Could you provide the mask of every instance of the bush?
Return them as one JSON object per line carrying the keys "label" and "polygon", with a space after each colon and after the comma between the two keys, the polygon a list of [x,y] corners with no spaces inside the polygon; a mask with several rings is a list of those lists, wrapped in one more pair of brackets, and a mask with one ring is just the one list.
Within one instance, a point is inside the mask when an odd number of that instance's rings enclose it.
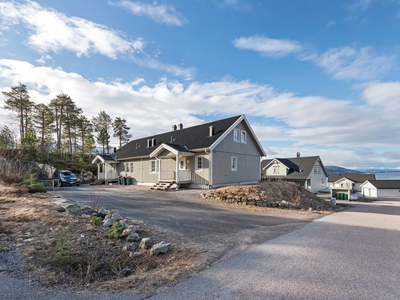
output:
{"label": "bush", "polygon": [[102,219],[103,218],[94,216],[90,218],[90,220],[92,223],[92,224],[96,225],[100,225],[102,223]]}
{"label": "bush", "polygon": [[4,182],[8,185],[17,184],[22,182],[23,180],[22,178],[16,175],[8,175],[10,176],[5,176],[4,178]]}
{"label": "bush", "polygon": [[26,175],[24,181],[23,179],[22,185],[24,185],[28,188],[28,192],[31,193],[43,192],[47,192],[43,183],[38,182],[37,178],[35,174],[33,174],[29,171]]}
{"label": "bush", "polygon": [[109,233],[104,236],[111,239],[120,239],[123,237],[122,233],[125,228],[124,227],[121,223],[115,223],[111,226],[113,227],[108,231]]}
{"label": "bush", "polygon": [[66,262],[69,257],[70,253],[70,249],[66,247],[67,240],[64,236],[60,236],[57,241],[55,246],[52,248],[53,252],[53,256],[51,258],[53,264],[56,265],[62,265]]}

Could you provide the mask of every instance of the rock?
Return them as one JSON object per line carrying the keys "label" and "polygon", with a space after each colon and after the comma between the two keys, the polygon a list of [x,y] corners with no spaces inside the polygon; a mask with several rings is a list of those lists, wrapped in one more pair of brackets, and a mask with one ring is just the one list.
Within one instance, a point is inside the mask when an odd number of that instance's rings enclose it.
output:
{"label": "rock", "polygon": [[21,247],[25,245],[24,243],[18,243],[20,244],[16,244],[15,247],[17,248]]}
{"label": "rock", "polygon": [[126,277],[132,274],[132,271],[128,268],[124,268],[121,272],[122,276]]}
{"label": "rock", "polygon": [[140,243],[139,247],[142,249],[147,249],[151,248],[152,244],[151,240],[149,239],[151,238],[143,238]]}
{"label": "rock", "polygon": [[113,225],[113,224],[117,222],[118,221],[113,220],[115,219],[110,218],[108,219],[106,221],[106,218],[103,222],[103,226],[105,227],[109,227]]}
{"label": "rock", "polygon": [[169,251],[171,247],[171,244],[163,241],[159,243],[158,243],[153,246],[152,247],[150,251],[150,255],[164,254],[165,253]]}
{"label": "rock", "polygon": [[109,211],[102,207],[98,212],[97,212],[99,216],[104,217],[102,218],[106,217],[106,216],[109,212]]}
{"label": "rock", "polygon": [[133,229],[127,228],[123,230],[122,235],[125,236],[129,236],[131,234],[132,230]]}
{"label": "rock", "polygon": [[140,252],[132,252],[128,255],[131,257],[141,257],[142,255],[142,253]]}
{"label": "rock", "polygon": [[[132,231],[127,238],[126,241],[131,242],[136,242],[141,240],[141,238],[138,233]],[[149,238],[148,240],[150,240]]]}
{"label": "rock", "polygon": [[54,202],[57,205],[62,207],[69,213],[80,216],[81,215],[90,215],[94,212],[95,212],[90,206],[77,203],[73,201],[65,199],[61,199]]}
{"label": "rock", "polygon": [[57,206],[56,209],[57,212],[65,212],[66,211],[64,207],[60,206]]}
{"label": "rock", "polygon": [[137,248],[137,246],[133,244],[128,244],[122,247],[123,251],[135,251]]}

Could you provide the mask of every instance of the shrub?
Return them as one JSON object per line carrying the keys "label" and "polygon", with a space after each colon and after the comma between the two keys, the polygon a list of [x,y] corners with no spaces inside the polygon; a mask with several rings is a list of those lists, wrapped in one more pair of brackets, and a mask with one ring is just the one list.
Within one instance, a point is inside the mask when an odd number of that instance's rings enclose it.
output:
{"label": "shrub", "polygon": [[70,249],[66,247],[67,240],[64,236],[60,236],[57,241],[55,246],[52,248],[54,254],[51,258],[54,265],[60,265],[64,264],[67,260],[69,256],[70,253]]}
{"label": "shrub", "polygon": [[4,182],[8,185],[17,184],[22,182],[23,180],[22,178],[16,175],[9,175],[4,177]]}
{"label": "shrub", "polygon": [[90,218],[90,220],[92,223],[92,224],[96,225],[100,225],[102,223],[102,219],[103,218],[94,216]]}
{"label": "shrub", "polygon": [[125,228],[124,227],[122,224],[117,222],[113,224],[110,230],[108,230],[108,234],[104,235],[108,238],[113,239],[120,239],[123,237],[122,233]]}
{"label": "shrub", "polygon": [[28,172],[25,176],[25,178],[22,183],[24,185],[28,188],[28,191],[29,193],[46,192],[45,185],[42,183],[38,182],[36,175],[31,173],[29,170]]}

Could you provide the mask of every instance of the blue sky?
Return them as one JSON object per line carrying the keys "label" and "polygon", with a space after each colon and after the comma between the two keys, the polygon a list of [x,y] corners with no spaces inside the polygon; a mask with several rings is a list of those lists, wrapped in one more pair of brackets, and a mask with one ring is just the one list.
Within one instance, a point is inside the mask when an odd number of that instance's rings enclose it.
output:
{"label": "blue sky", "polygon": [[[93,115],[104,109],[113,117],[120,116],[127,119],[134,138],[169,130],[173,124],[182,123],[187,126],[234,115],[246,114],[269,157],[290,157],[299,152],[303,155],[320,155],[325,165],[336,165],[353,168],[399,168],[400,157],[399,144],[400,86],[399,53],[400,3],[394,0],[304,1],[189,0],[185,1],[111,1],[77,0],[61,1],[0,1],[0,89],[5,90],[21,81],[27,85],[33,101],[47,103],[61,92],[69,94],[88,115]],[[8,112],[0,110],[1,124],[17,125]]]}

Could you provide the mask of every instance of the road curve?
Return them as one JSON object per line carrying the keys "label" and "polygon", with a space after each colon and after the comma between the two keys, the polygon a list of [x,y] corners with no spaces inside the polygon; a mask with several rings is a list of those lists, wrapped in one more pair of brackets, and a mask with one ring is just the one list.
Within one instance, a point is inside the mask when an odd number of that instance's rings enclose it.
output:
{"label": "road curve", "polygon": [[301,229],[280,237],[241,253],[222,262],[173,287],[150,298],[154,299],[272,299],[400,299],[400,199],[388,199],[370,203],[357,203],[353,208],[325,217],[307,225]]}

